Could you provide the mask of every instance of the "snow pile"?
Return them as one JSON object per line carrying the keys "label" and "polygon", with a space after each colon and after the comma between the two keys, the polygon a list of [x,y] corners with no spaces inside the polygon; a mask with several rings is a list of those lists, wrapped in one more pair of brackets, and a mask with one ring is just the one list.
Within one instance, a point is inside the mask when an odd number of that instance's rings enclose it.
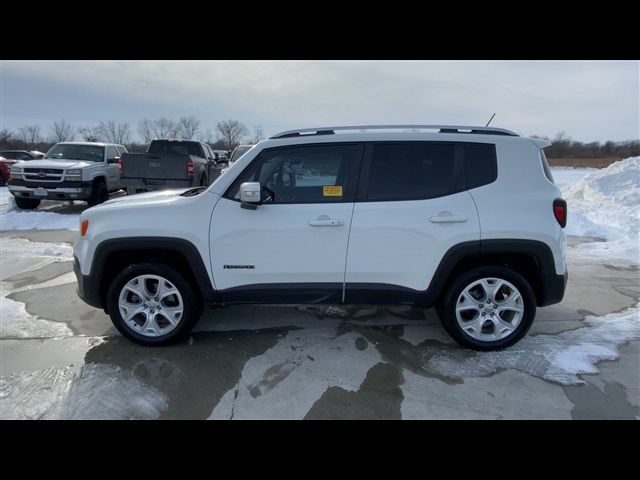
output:
{"label": "snow pile", "polygon": [[79,227],[79,214],[63,214],[41,211],[24,211],[16,209],[7,211],[3,211],[0,217],[0,230],[27,230],[36,229],[40,230],[63,229],[78,231]]}
{"label": "snow pile", "polygon": [[5,280],[15,275],[35,270],[53,262],[72,261],[72,249],[71,245],[42,242],[34,242],[24,239],[2,238],[0,244],[0,338],[45,338],[69,336],[73,334],[66,324],[43,319],[28,313],[23,303],[7,298],[12,293],[19,291],[14,289],[11,283]]}
{"label": "snow pile", "polygon": [[15,200],[13,196],[9,192],[7,187],[0,187],[0,214],[15,208]]}
{"label": "snow pile", "polygon": [[632,157],[615,163],[583,178],[576,183],[563,189],[563,196],[567,200],[569,213],[568,217],[567,234],[571,235],[596,237],[606,239],[606,242],[585,243],[580,245],[578,249],[593,256],[631,260],[638,264],[638,243],[640,232],[640,157]]}
{"label": "snow pile", "polygon": [[17,209],[15,203],[15,199],[9,192],[7,187],[0,187],[0,230],[26,230],[37,229],[41,230],[50,229],[66,229],[76,231],[79,229],[79,214],[65,214],[43,211],[30,211]]}
{"label": "snow pile", "polygon": [[83,366],[79,373],[74,373],[70,367],[58,368],[52,367],[45,370],[15,373],[7,377],[0,378],[0,419],[157,419],[170,403],[168,397],[158,390],[145,384],[131,373],[117,366],[108,364],[89,364]]}

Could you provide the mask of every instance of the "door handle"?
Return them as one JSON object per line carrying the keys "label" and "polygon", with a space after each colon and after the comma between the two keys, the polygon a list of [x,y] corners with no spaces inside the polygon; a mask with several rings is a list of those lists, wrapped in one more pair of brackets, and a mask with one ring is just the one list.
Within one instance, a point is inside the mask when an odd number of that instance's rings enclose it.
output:
{"label": "door handle", "polygon": [[344,225],[344,221],[340,219],[318,219],[314,220],[309,220],[308,223],[311,226],[342,226]]}
{"label": "door handle", "polygon": [[449,212],[444,212],[436,216],[431,217],[430,220],[431,223],[461,223],[467,221],[467,217],[460,215],[454,215]]}

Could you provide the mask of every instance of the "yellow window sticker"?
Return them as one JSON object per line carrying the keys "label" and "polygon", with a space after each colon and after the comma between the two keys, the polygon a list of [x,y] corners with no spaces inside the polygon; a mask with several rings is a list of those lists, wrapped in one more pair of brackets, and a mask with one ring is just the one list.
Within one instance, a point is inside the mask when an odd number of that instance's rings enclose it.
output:
{"label": "yellow window sticker", "polygon": [[323,196],[342,196],[342,186],[323,186]]}

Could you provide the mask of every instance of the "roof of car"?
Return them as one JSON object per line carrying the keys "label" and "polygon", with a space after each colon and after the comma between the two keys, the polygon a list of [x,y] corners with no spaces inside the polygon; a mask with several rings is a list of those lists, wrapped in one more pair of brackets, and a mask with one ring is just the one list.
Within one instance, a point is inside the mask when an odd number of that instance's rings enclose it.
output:
{"label": "roof of car", "polygon": [[82,145],[103,146],[124,146],[120,144],[119,144],[100,142],[90,142],[84,141],[80,142],[72,141],[67,141],[63,142],[59,142],[56,144],[63,144]]}

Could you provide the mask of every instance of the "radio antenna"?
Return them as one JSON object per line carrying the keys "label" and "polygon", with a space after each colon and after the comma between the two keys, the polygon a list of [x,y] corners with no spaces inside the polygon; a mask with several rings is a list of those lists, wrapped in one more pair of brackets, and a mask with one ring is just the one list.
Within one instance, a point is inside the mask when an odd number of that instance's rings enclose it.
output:
{"label": "radio antenna", "polygon": [[493,113],[493,114],[485,126],[485,128],[489,126],[489,125],[493,119],[495,117],[496,113]]}

